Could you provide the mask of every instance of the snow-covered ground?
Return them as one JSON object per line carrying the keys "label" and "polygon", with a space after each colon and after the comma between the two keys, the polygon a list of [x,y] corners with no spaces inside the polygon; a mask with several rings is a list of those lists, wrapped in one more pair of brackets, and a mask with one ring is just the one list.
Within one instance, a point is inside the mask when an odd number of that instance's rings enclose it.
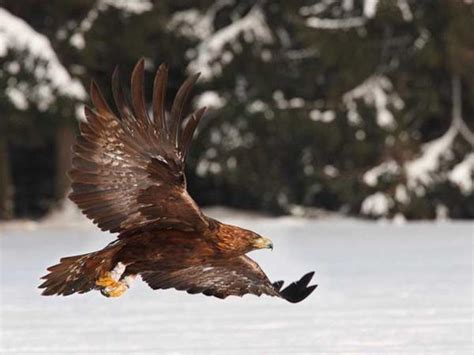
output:
{"label": "snow-covered ground", "polygon": [[472,257],[474,224],[468,222],[418,223],[399,225],[338,219],[315,221],[292,218],[275,219],[223,214],[226,220],[252,229],[274,240],[275,250],[251,253],[272,279],[294,280],[309,270],[316,270],[318,289],[301,304],[290,304],[278,299],[250,296],[222,300],[172,291],[153,291],[139,280],[121,299],[107,299],[95,292],[67,297],[42,297],[37,287],[46,267],[54,263],[62,256],[81,253],[100,248],[112,239],[111,235],[103,233],[86,223],[69,224],[57,223],[3,225],[1,237],[1,331],[0,354],[45,354],[288,354],[473,354],[473,287],[473,261]]}

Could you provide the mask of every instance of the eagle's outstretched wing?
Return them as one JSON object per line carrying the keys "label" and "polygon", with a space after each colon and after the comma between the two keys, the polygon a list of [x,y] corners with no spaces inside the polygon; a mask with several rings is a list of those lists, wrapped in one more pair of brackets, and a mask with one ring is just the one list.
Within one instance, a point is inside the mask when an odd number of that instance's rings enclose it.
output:
{"label": "eagle's outstretched wing", "polygon": [[78,205],[84,214],[94,221],[103,231],[122,232],[152,224],[154,228],[171,228],[181,230],[204,230],[210,224],[187,192],[184,171],[185,160],[194,131],[206,108],[198,109],[186,121],[182,116],[184,104],[193,85],[197,79],[198,75],[191,76],[183,83],[175,97],[169,117],[165,115],[165,95],[167,76],[167,69],[165,65],[161,65],[155,77],[153,95],[153,118],[149,117],[145,102],[143,88],[144,72],[144,59],[138,62],[133,71],[131,82],[131,106],[127,101],[120,86],[117,69],[114,73],[112,80],[113,93],[119,115],[118,116],[111,110],[95,83],[91,84],[91,96],[94,108],[85,107],[87,122],[80,123],[80,135],[73,149],[72,169],[70,175],[72,182],[72,192],[69,198]]}
{"label": "eagle's outstretched wing", "polygon": [[210,296],[214,296],[220,298],[225,298],[231,295],[240,296],[247,294],[253,294],[259,296],[263,294],[284,298],[290,302],[295,303],[302,301],[313,292],[317,285],[308,286],[314,274],[313,272],[306,274],[298,281],[291,284],[282,291],[283,281],[271,282],[256,262],[246,256],[240,256],[226,261],[222,263],[194,266],[174,271],[158,271],[142,273],[142,278],[152,289],[166,289],[173,288],[186,291],[192,294],[201,293]]}

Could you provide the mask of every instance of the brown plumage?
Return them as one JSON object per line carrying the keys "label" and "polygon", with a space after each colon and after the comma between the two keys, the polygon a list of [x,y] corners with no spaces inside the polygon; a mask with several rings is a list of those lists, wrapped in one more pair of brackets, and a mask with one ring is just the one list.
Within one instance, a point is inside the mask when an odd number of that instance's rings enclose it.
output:
{"label": "brown plumage", "polygon": [[131,81],[131,105],[127,100],[120,85],[117,69],[113,74],[112,87],[118,115],[112,111],[95,83],[91,83],[91,97],[94,108],[85,107],[87,122],[80,122],[80,134],[75,145],[71,171],[72,191],[70,198],[101,230],[119,233],[117,240],[99,251],[61,259],[59,265],[51,266],[42,286],[44,295],[82,293],[95,289],[107,296],[120,296],[128,287],[132,279],[138,275],[154,289],[172,288],[223,298],[230,295],[261,294],[280,297],[292,302],[300,302],[317,287],[308,285],[314,273],[310,273],[281,291],[283,281],[272,283],[258,265],[244,254],[256,249],[272,248],[271,241],[251,231],[221,223],[204,215],[187,191],[184,170],[185,161],[194,132],[206,108],[199,109],[183,120],[183,109],[198,75],[191,76],[182,84],[173,102],[169,116],[165,113],[165,98],[167,71],[165,64],[159,67],[154,82],[152,112],[151,118],[145,103],[143,84],[144,76],[144,62],[142,58],[134,68]]}

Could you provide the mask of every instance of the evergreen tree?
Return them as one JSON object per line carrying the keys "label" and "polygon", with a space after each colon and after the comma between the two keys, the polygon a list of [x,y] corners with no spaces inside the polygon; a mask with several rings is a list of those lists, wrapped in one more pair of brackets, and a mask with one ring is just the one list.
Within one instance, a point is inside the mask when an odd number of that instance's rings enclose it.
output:
{"label": "evergreen tree", "polygon": [[[151,92],[153,73],[163,61],[170,65],[169,102],[186,75],[197,71],[202,72],[194,105],[205,105],[210,107],[199,129],[188,163],[188,179],[192,194],[201,204],[221,204],[280,213],[304,213],[316,208],[372,217],[436,218],[445,215],[456,218],[472,218],[474,214],[474,124],[473,120],[474,76],[472,53],[474,38],[471,28],[473,5],[467,1],[420,2],[407,0],[269,1],[206,0],[169,2],[93,0],[87,1],[52,1],[45,5],[29,0],[22,3],[6,0],[4,6],[14,16],[25,21],[32,30],[45,36],[60,63],[72,80],[79,79],[85,88],[94,77],[110,100],[110,75],[118,63],[125,81],[138,57],[145,56],[148,75],[146,92]],[[11,180],[17,186],[20,180],[18,166],[23,148],[44,150],[39,160],[37,182],[56,182],[50,186],[35,186],[34,191],[50,191],[47,200],[57,199],[67,187],[62,179],[68,157],[63,153],[71,140],[70,124],[77,118],[76,107],[86,96],[65,93],[51,78],[48,86],[54,98],[44,108],[34,95],[15,95],[16,91],[34,93],[45,84],[36,74],[41,67],[47,68],[51,59],[31,55],[27,49],[9,46],[7,54],[1,55],[0,100],[5,119],[1,121],[0,156],[9,155],[10,166],[0,164],[0,200],[5,202],[11,194]],[[0,48],[4,32],[0,24]]]}

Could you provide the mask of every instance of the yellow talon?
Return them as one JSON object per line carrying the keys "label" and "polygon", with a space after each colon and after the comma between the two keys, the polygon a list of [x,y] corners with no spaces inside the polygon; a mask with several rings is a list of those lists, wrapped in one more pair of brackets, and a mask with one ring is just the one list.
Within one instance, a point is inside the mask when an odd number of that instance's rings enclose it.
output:
{"label": "yellow talon", "polygon": [[[95,284],[100,290],[101,294],[107,297],[119,297],[125,293],[128,289],[130,284],[134,279],[136,275],[129,275],[118,281],[117,281],[123,273],[123,269],[118,272],[115,267],[111,272],[107,272],[103,273],[100,277],[96,279]],[[118,263],[118,267],[122,267],[122,263]]]}
{"label": "yellow talon", "polygon": [[108,287],[102,290],[101,291],[104,296],[109,297],[119,297],[123,295],[128,289],[128,285],[126,283],[122,282],[118,282],[116,286],[112,287]]}
{"label": "yellow talon", "polygon": [[97,286],[105,288],[110,287],[116,287],[118,283],[112,276],[110,272],[106,272],[103,276],[99,277],[95,282]]}

